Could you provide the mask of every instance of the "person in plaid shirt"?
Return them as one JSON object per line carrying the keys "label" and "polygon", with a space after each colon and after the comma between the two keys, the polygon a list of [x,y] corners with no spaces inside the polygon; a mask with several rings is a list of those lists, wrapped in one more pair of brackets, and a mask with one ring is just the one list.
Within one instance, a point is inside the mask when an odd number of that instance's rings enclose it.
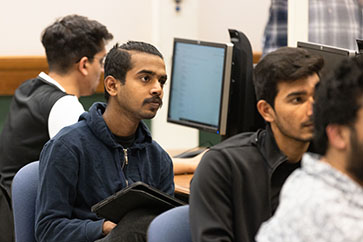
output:
{"label": "person in plaid shirt", "polygon": [[[363,0],[309,0],[309,34],[308,39],[309,41],[349,49],[357,49],[356,39],[362,39],[363,35],[362,12]],[[287,28],[288,6],[288,0],[272,0],[270,6],[268,23],[265,28],[263,40],[263,55],[264,55],[280,47],[287,45]]]}

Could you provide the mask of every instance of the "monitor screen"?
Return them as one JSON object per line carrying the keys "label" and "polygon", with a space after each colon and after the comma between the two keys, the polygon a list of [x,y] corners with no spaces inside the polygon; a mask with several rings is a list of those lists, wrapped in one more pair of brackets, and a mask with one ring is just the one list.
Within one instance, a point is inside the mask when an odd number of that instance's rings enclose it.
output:
{"label": "monitor screen", "polygon": [[343,60],[343,59],[355,56],[357,54],[355,50],[351,50],[337,47],[320,44],[309,42],[298,42],[297,45],[298,47],[303,48],[311,52],[311,53],[321,55],[324,59],[324,66],[320,74],[323,76],[325,75],[332,70],[334,70],[337,64]]}
{"label": "monitor screen", "polygon": [[223,135],[226,133],[229,95],[233,48],[232,43],[218,43],[208,42],[186,39],[175,38],[174,43],[172,64],[171,81],[167,121]]}

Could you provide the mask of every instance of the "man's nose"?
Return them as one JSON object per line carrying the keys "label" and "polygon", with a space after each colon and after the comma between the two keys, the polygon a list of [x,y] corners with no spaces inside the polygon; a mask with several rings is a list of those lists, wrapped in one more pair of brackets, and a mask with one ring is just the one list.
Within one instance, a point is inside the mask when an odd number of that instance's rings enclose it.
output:
{"label": "man's nose", "polygon": [[313,114],[313,108],[314,100],[312,96],[311,98],[309,98],[308,102],[307,106],[308,104],[307,110],[307,114],[310,118]]}
{"label": "man's nose", "polygon": [[152,95],[161,95],[163,91],[163,89],[161,83],[157,80],[153,82],[153,87],[152,85],[151,91]]}

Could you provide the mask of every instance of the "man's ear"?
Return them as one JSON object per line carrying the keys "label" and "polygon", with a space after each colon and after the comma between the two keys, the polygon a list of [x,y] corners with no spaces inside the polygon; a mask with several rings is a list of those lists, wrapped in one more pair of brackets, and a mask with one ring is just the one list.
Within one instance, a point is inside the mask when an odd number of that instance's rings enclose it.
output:
{"label": "man's ear", "polygon": [[88,70],[89,60],[88,58],[84,56],[85,57],[82,57],[78,63],[78,69],[82,75],[86,76],[87,74],[88,76]]}
{"label": "man's ear", "polygon": [[112,96],[116,96],[120,83],[119,81],[112,76],[107,76],[104,80],[104,87],[111,97]]}
{"label": "man's ear", "polygon": [[265,121],[270,123],[274,121],[275,119],[275,115],[274,110],[269,103],[268,103],[264,100],[259,100],[257,103],[257,109],[260,114],[264,119]]}
{"label": "man's ear", "polygon": [[342,125],[334,124],[329,124],[326,128],[326,134],[330,145],[336,149],[340,150],[345,149],[348,147],[350,138],[350,131],[348,127]]}

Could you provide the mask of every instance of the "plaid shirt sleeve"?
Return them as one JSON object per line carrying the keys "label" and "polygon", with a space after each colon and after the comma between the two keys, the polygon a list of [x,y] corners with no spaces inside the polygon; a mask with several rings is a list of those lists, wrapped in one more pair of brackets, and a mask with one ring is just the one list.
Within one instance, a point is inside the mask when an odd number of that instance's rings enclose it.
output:
{"label": "plaid shirt sleeve", "polygon": [[263,44],[263,55],[264,55],[280,47],[287,46],[287,28],[288,6],[288,0],[272,0],[269,11],[269,19],[264,31]]}
{"label": "plaid shirt sleeve", "polygon": [[309,0],[309,41],[344,48],[353,49],[357,50],[356,38],[362,39],[362,32],[363,28],[362,19],[362,0],[331,0],[327,1],[315,0]]}
{"label": "plaid shirt sleeve", "polygon": [[[356,39],[363,39],[363,9],[362,11],[363,0],[331,0],[327,1],[317,0],[309,0],[309,41],[344,48],[353,49],[357,49]],[[280,47],[287,46],[287,28],[288,6],[288,0],[272,0],[270,6],[268,23],[265,28],[263,40],[263,55],[264,55]]]}

